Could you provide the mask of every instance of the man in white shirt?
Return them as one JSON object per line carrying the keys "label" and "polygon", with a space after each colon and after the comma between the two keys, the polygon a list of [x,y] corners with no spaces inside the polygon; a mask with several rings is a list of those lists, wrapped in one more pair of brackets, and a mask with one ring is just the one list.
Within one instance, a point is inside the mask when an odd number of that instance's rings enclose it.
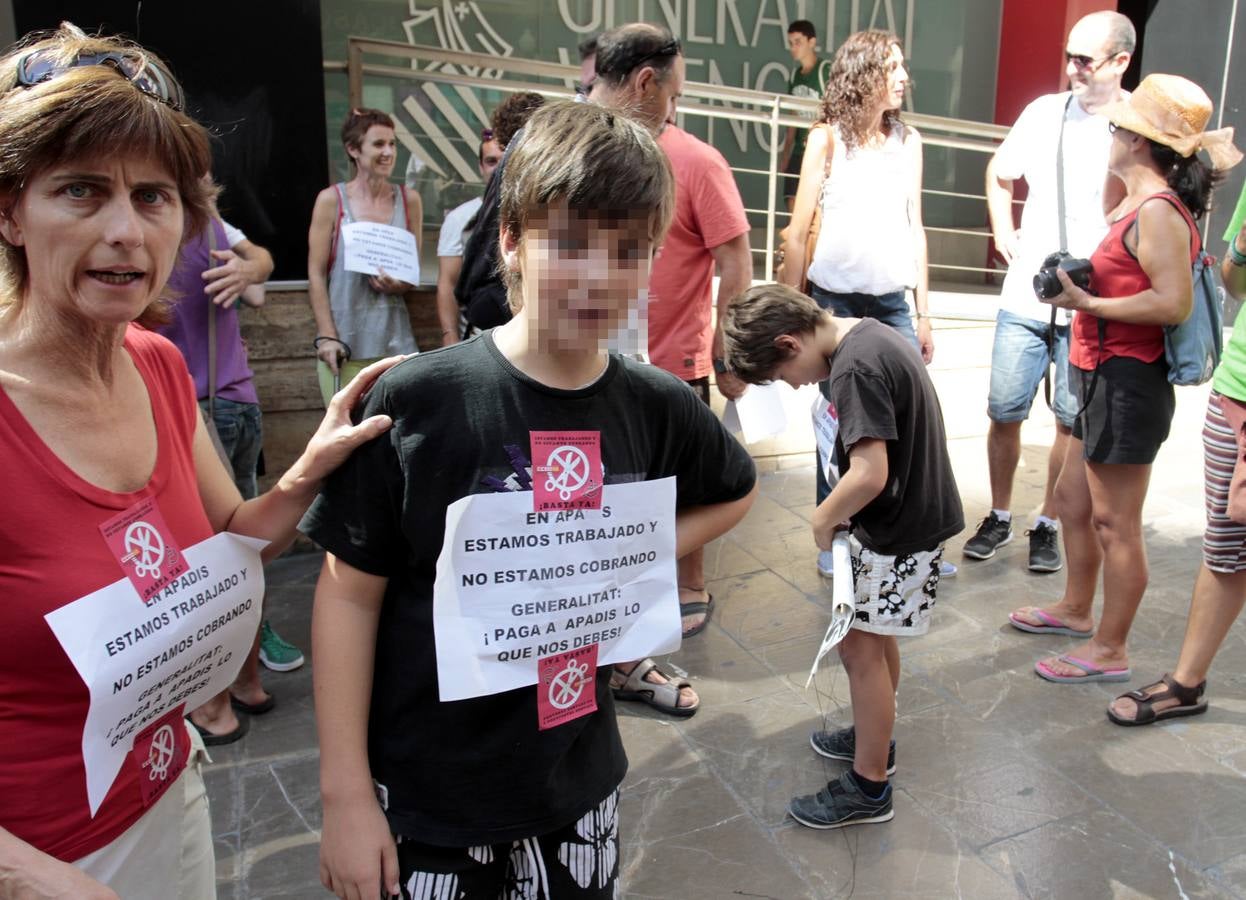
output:
{"label": "man in white shirt", "polygon": [[[1053,354],[1052,405],[1057,421],[1057,434],[1049,455],[1046,490],[1042,510],[1030,531],[1029,570],[1052,573],[1062,568],[1053,493],[1079,403],[1068,387],[1068,322],[1059,322],[1051,328],[1051,307],[1036,298],[1031,284],[1045,257],[1061,248],[1057,193],[1057,150],[1062,141],[1064,217],[1068,251],[1075,257],[1088,258],[1107,231],[1105,215],[1123,196],[1123,184],[1106,176],[1110,138],[1107,120],[1096,114],[1102,106],[1127,96],[1120,87],[1137,39],[1130,19],[1113,11],[1101,11],[1082,17],[1070,31],[1065,52],[1070,91],[1041,96],[1027,106],[986,168],[986,191],[995,247],[1009,265],[1002,290],[994,340],[988,412],[991,421],[987,441],[992,509],[963,549],[967,559],[988,559],[1013,537],[1010,507],[1014,475],[1020,456],[1020,432]],[[1029,188],[1019,229],[1014,229],[1013,200],[1015,181],[1024,177]]]}
{"label": "man in white shirt", "polygon": [[[463,336],[465,323],[460,320],[460,308],[453,292],[461,270],[465,238],[464,230],[482,205],[482,197],[476,197],[447,212],[439,235],[438,252],[437,311],[442,332],[440,345],[445,346],[458,342]],[[482,183],[487,185],[504,152],[489,128],[482,131],[482,141],[478,154]]]}

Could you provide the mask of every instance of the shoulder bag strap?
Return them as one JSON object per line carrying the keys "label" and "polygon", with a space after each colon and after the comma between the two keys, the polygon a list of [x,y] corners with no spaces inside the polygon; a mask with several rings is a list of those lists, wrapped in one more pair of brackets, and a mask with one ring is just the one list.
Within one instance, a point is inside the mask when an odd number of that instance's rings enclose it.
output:
{"label": "shoulder bag strap", "polygon": [[[208,328],[208,414],[210,419],[215,423],[214,412],[216,388],[217,340],[216,328],[217,324],[217,307],[212,297],[208,295],[208,307],[207,312]],[[216,238],[216,219],[211,219],[208,225],[209,268],[213,259],[212,252],[218,249]]]}

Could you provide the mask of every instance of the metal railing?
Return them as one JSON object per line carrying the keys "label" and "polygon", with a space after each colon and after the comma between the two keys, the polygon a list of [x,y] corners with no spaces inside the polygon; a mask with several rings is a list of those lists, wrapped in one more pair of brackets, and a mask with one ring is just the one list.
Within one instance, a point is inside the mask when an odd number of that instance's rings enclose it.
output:
{"label": "metal railing", "polygon": [[[385,79],[453,86],[461,100],[487,128],[488,122],[482,106],[470,92],[484,89],[508,93],[529,91],[553,98],[571,98],[580,71],[577,66],[512,57],[505,57],[390,41],[349,37],[347,61],[325,61],[325,72],[346,74],[351,107],[363,105],[365,79]],[[743,179],[765,178],[767,208],[745,207],[750,217],[764,217],[765,245],[752,249],[768,270],[768,258],[776,245],[779,220],[789,217],[779,189],[780,178],[795,178],[778,171],[779,155],[785,128],[808,128],[819,107],[816,100],[709,83],[687,81],[684,86],[678,114],[760,125],[769,129],[769,153],[767,169],[731,166],[739,184]],[[906,112],[903,119],[922,131],[924,146],[991,155],[1007,132],[1005,126]],[[470,127],[460,113],[445,102],[434,104],[474,155],[479,127]],[[983,240],[981,259],[986,262],[989,231],[951,225],[925,227],[927,231]],[[986,223],[985,194],[923,188],[923,195],[983,203],[983,211],[978,221]],[[414,152],[416,138],[427,138],[444,151],[456,141],[440,135],[414,134],[401,125],[397,135]],[[1000,273],[998,269],[931,260],[928,267],[953,272]],[[426,115],[416,116],[418,105],[409,97],[405,106],[417,121],[431,121]]]}

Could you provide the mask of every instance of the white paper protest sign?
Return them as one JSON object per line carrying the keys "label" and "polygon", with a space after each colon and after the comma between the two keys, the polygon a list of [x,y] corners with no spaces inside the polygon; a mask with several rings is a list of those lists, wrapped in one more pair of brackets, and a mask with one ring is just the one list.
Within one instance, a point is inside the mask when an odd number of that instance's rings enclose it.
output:
{"label": "white paper protest sign", "polygon": [[848,633],[855,619],[854,586],[849,538],[844,532],[838,532],[832,542],[833,567],[834,573],[832,591],[832,617],[826,633],[816,655],[804,688],[809,687],[821,661]]}
{"label": "white paper protest sign", "polygon": [[788,426],[788,420],[782,397],[782,392],[791,390],[787,386],[777,383],[750,386],[734,403],[745,443],[754,443],[784,432]]}
{"label": "white paper protest sign", "polygon": [[377,276],[382,269],[390,277],[415,285],[419,283],[419,262],[415,238],[411,232],[403,228],[372,222],[352,222],[341,227],[344,259],[344,266],[347,271]]}
{"label": "white paper protest sign", "polygon": [[434,618],[440,700],[449,701],[503,692],[537,683],[539,658],[597,644],[599,666],[677,650],[682,636],[675,562],[675,478],[604,486],[601,509],[534,512],[532,492],[478,494],[461,499],[447,508],[445,536],[434,588]]}
{"label": "white paper protest sign", "polygon": [[839,474],[834,458],[834,449],[839,427],[838,415],[833,404],[819,393],[815,397],[811,409],[811,414],[817,450],[818,461],[828,485],[832,488],[838,483]]}
{"label": "white paper protest sign", "polygon": [[148,724],[180,705],[190,710],[231,685],[254,641],[261,615],[265,581],[259,553],[268,542],[223,532],[182,551],[188,568],[145,604],[127,577],[48,613],[45,618],[90,692],[90,705],[83,732],[82,745],[91,815],[95,814],[117,776],[137,734]]}

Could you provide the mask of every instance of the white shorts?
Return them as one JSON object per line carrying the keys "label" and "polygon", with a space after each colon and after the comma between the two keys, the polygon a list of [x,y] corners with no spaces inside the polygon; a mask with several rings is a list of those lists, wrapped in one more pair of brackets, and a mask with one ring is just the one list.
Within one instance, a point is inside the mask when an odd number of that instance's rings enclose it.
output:
{"label": "white shorts", "polygon": [[191,741],[190,757],[184,770],[153,806],[123,833],[102,848],[75,861],[74,865],[127,900],[214,900],[216,891],[212,833],[207,794],[201,772],[203,762],[209,760],[200,735],[187,723]]}
{"label": "white shorts", "polygon": [[933,549],[898,555],[879,554],[863,547],[854,538],[852,545],[855,615],[854,628],[874,634],[902,636],[921,635],[928,631],[939,581],[943,546],[939,545]]}

